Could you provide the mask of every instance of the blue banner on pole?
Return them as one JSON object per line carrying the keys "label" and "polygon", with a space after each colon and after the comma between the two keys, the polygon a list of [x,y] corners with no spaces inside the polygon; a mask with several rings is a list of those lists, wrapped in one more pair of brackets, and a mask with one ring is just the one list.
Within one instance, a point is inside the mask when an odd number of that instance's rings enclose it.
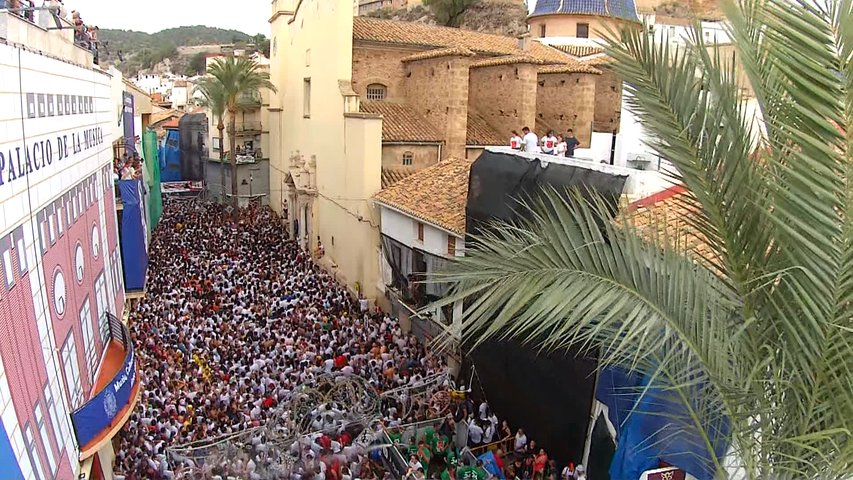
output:
{"label": "blue banner on pole", "polygon": [[118,413],[131,402],[133,389],[138,379],[136,374],[135,357],[133,350],[132,342],[128,342],[126,357],[121,369],[112,380],[101,391],[82,406],[71,414],[72,421],[78,443],[81,448],[87,445],[100,434],[112,427]]}
{"label": "blue banner on pole", "polygon": [[142,180],[121,180],[119,184],[123,207],[121,227],[121,237],[122,255],[125,277],[125,283],[127,291],[139,291],[144,289],[146,283],[147,267],[148,266],[146,213],[144,209]]}

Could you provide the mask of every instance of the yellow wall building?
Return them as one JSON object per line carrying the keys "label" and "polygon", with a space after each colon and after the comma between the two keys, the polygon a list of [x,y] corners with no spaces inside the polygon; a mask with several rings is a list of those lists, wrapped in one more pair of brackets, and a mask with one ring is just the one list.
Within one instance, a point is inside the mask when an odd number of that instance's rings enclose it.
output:
{"label": "yellow wall building", "polygon": [[381,189],[381,116],[360,111],[360,99],[351,87],[352,67],[353,16],[359,5],[351,1],[273,0],[270,20],[272,37],[270,73],[278,92],[270,95],[269,116],[270,146],[270,205],[284,217],[291,235],[312,252],[319,253],[318,241],[323,244],[321,263],[352,290],[360,289],[369,298],[375,298],[380,287],[379,270],[379,214],[368,200]]}

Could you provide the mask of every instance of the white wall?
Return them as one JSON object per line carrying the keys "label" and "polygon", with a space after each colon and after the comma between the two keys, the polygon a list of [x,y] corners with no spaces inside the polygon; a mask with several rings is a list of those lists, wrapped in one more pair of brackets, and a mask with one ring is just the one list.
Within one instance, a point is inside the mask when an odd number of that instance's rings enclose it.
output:
{"label": "white wall", "polygon": [[[427,252],[437,256],[448,258],[447,248],[448,244],[447,238],[450,234],[446,231],[390,208],[382,205],[381,210],[381,232],[407,246]],[[456,256],[463,256],[464,240],[455,235],[450,235],[455,238],[456,246]],[[424,241],[417,240],[417,225],[420,221],[424,226]]]}

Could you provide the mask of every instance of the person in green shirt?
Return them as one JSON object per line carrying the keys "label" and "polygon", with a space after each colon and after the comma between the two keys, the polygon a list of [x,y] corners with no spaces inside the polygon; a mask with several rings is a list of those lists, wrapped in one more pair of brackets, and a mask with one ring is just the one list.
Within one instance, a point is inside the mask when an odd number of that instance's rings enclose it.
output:
{"label": "person in green shirt", "polygon": [[457,480],[456,471],[456,469],[454,465],[450,465],[446,469],[442,471],[441,476],[440,475],[441,480]]}
{"label": "person in green shirt", "polygon": [[474,473],[476,476],[477,480],[484,480],[488,477],[488,473],[485,468],[482,460],[478,460],[475,468],[474,466]]}

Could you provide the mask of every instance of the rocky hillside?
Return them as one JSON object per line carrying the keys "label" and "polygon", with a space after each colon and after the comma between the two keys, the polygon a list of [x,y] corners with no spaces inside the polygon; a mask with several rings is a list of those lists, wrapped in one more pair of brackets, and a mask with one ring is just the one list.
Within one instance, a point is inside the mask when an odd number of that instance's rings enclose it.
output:
{"label": "rocky hillside", "polygon": [[[527,31],[526,21],[527,11],[526,6],[519,2],[480,1],[474,4],[466,10],[461,28],[469,30],[513,36],[521,35]],[[418,6],[409,10],[403,9],[395,10],[383,9],[367,14],[370,16],[389,19],[437,24],[430,10],[422,6]]]}
{"label": "rocky hillside", "polygon": [[191,56],[197,53],[183,48],[192,46],[215,45],[253,42],[253,38],[243,32],[202,26],[186,26],[164,30],[153,34],[134,31],[107,29],[100,29],[100,40],[105,43],[102,60],[117,67],[127,76],[134,76],[141,71],[157,71],[161,73],[166,70],[179,74],[189,73]]}

